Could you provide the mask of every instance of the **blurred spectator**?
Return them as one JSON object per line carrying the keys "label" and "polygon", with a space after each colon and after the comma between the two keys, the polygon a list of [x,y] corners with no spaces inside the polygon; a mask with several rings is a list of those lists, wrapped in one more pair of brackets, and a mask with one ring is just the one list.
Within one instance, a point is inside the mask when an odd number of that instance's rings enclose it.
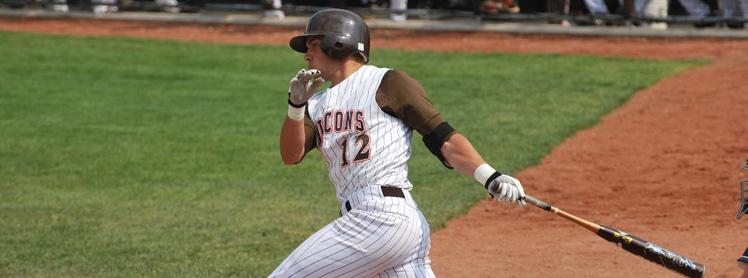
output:
{"label": "blurred spectator", "polygon": [[[699,0],[678,0],[679,2],[691,16],[700,17],[708,16],[710,11],[709,5]],[[634,0],[635,10],[637,14],[642,14],[649,4],[656,2],[654,6],[665,11],[664,13],[652,11],[653,14],[660,13],[667,17],[667,7],[668,1]],[[603,0],[583,0],[591,14],[605,14],[610,13],[608,8]],[[624,6],[623,0],[619,0],[619,6]],[[667,6],[661,8],[662,4]],[[729,1],[739,1],[737,0],[726,0]]]}
{"label": "blurred spectator", "polygon": [[485,13],[493,14],[500,13],[520,13],[520,8],[517,3],[513,0],[486,0],[481,3],[480,10]]}
{"label": "blurred spectator", "polygon": [[591,15],[596,15],[609,14],[609,11],[607,6],[603,0],[584,0],[585,4]]}
{"label": "blurred spectator", "polygon": [[52,10],[58,12],[64,12],[64,13],[69,11],[69,8],[66,0],[53,0],[52,3]]}
{"label": "blurred spectator", "polygon": [[[650,0],[644,7],[642,14],[645,17],[652,17],[661,18],[668,17],[669,13],[668,12],[669,1],[665,0]],[[709,6],[700,0],[678,0],[688,13],[691,16],[702,18],[707,16],[710,14],[710,10]],[[663,22],[655,22],[648,25],[654,29],[667,29],[667,23]]]}
{"label": "blurred spectator", "polygon": [[172,13],[179,13],[180,9],[179,4],[177,0],[155,0],[156,5],[162,10],[165,12]]}
{"label": "blurred spectator", "polygon": [[[668,16],[669,0],[632,0],[634,5],[634,15],[652,18],[664,18]],[[689,15],[697,17],[705,17],[709,15],[710,9],[707,4],[699,0],[678,0],[683,7],[685,8]],[[585,4],[592,15],[598,15],[611,13],[603,0],[585,0]],[[663,22],[656,22],[648,24],[652,29],[667,29],[667,24]],[[619,5],[624,6],[623,0],[619,0]],[[724,0],[727,1],[742,1],[740,0]]]}
{"label": "blurred spectator", "polygon": [[[641,16],[648,18],[664,18],[668,16],[668,11],[669,5],[668,0],[651,0],[645,2],[642,12],[640,12]],[[649,23],[645,23],[642,25],[648,25],[650,28],[662,30],[667,29],[667,22],[651,22]]]}
{"label": "blurred spectator", "polygon": [[282,6],[282,4],[281,0],[270,0],[265,2],[267,3],[265,4],[269,4],[269,9],[265,11],[265,17],[267,17],[281,19],[285,18],[285,13],[281,10]]}
{"label": "blurred spectator", "polygon": [[686,10],[690,16],[699,17],[705,17],[710,15],[710,8],[707,4],[700,0],[679,0],[679,2]]}
{"label": "blurred spectator", "polygon": [[[581,5],[581,1],[561,0],[547,0],[546,3],[546,12],[559,14],[560,15],[569,16],[577,14],[584,9]],[[564,19],[559,22],[563,26],[569,26],[572,24],[566,19]]]}
{"label": "blurred spectator", "polygon": [[118,11],[117,0],[91,0],[93,14],[100,14],[116,12]]}
{"label": "blurred spectator", "polygon": [[408,3],[407,0],[390,0],[390,18],[395,21],[405,21],[407,18],[407,7]]}
{"label": "blurred spectator", "polygon": [[743,28],[747,27],[746,22],[737,22],[740,21],[745,21],[748,17],[748,0],[720,0],[718,1],[720,12],[723,16],[729,20],[733,20],[733,22],[728,21],[727,25],[731,28]]}

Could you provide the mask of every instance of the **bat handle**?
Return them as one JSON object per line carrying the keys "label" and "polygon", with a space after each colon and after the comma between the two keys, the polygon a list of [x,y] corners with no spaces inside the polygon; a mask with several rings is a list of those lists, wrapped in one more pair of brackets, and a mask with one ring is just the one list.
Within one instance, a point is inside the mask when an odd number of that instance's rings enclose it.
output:
{"label": "bat handle", "polygon": [[529,195],[525,195],[525,201],[545,210],[558,215],[582,226],[594,233],[597,233],[600,228],[598,224],[583,219],[552,206],[549,204],[533,197]]}
{"label": "bat handle", "polygon": [[547,203],[540,200],[536,198],[526,194],[524,198],[526,202],[534,205],[538,207],[547,211],[551,211],[552,207],[552,206]]}

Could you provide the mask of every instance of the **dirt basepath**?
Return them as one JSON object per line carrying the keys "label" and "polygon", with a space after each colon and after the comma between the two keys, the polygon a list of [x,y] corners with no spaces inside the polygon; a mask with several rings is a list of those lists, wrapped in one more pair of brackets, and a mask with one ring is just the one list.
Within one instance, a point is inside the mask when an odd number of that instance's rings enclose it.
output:
{"label": "dirt basepath", "polygon": [[[748,41],[562,37],[556,36],[518,36],[488,33],[451,33],[374,30],[372,48],[423,49],[445,51],[501,51],[505,52],[578,54],[653,58],[699,58],[713,60],[711,65],[690,70],[662,81],[638,93],[621,108],[604,117],[597,126],[580,132],[565,141],[539,164],[518,174],[528,191],[562,208],[594,221],[619,227],[688,256],[706,265],[708,277],[716,277],[735,265],[735,260],[748,244],[748,220],[736,221],[734,217],[737,207],[739,177],[748,177],[738,169],[748,157]],[[466,215],[451,221],[446,228],[433,233],[432,261],[435,272],[441,277],[675,277],[672,273],[609,245],[579,227],[537,209],[529,208],[523,211],[483,200]],[[0,30],[24,31],[95,36],[106,35],[248,44],[286,44],[289,37],[301,31],[297,28],[258,26],[202,25],[85,20],[38,20],[0,17]]]}

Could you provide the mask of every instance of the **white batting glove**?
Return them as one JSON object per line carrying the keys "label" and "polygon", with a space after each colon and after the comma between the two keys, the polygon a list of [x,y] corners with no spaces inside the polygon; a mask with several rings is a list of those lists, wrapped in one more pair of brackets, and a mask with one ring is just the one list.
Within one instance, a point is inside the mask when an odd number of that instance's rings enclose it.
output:
{"label": "white batting glove", "polygon": [[507,175],[502,174],[490,183],[487,189],[490,194],[492,194],[497,201],[501,201],[513,203],[518,203],[521,207],[525,206],[524,198],[525,196],[523,188],[521,184],[517,179]]}
{"label": "white batting glove", "polygon": [[316,69],[305,70],[307,69],[302,69],[289,81],[289,102],[294,106],[299,107],[305,105],[307,101],[319,88],[325,80],[320,77],[321,72]]}
{"label": "white batting glove", "polygon": [[522,207],[526,206],[524,201],[525,194],[520,181],[513,177],[498,172],[487,164],[483,164],[476,169],[474,175],[476,179],[483,184],[490,195],[499,202],[503,202],[516,203]]}

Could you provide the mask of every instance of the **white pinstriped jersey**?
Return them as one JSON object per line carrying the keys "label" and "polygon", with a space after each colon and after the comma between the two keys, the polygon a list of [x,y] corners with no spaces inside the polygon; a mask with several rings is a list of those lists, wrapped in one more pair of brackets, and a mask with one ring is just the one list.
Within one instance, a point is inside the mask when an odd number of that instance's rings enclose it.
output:
{"label": "white pinstriped jersey", "polygon": [[336,187],[338,201],[342,204],[355,189],[373,185],[384,185],[406,189],[413,188],[407,178],[408,168],[407,162],[411,155],[410,139],[413,131],[399,119],[382,111],[375,97],[382,78],[389,69],[365,65],[335,86],[315,94],[308,102],[308,115],[315,125],[317,136],[317,147],[325,158],[331,179]]}
{"label": "white pinstriped jersey", "polygon": [[[387,75],[389,69],[370,66],[363,66],[337,85],[316,94],[308,101],[307,110],[309,118],[315,127],[316,145],[326,161],[330,178],[336,186],[337,198],[341,205],[341,216],[315,233],[295,249],[269,276],[278,277],[434,277],[428,254],[430,248],[429,225],[410,194],[411,185],[407,178],[408,167],[407,162],[411,155],[411,126],[417,126],[424,130],[428,130],[426,122],[433,119],[438,120],[437,113],[419,89],[419,85],[405,74],[394,71]],[[382,186],[402,188],[402,196],[385,195]],[[401,93],[393,98],[381,98],[383,106],[376,100],[379,89],[391,93]],[[423,113],[414,113],[417,117],[405,116],[402,112],[403,105]],[[406,95],[412,98],[398,98]]]}

